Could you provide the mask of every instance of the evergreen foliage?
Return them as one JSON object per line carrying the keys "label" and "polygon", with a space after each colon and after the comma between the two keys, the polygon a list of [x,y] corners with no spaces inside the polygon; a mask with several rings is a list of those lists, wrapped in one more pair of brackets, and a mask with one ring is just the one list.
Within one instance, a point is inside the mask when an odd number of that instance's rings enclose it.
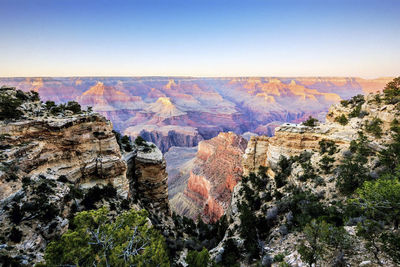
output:
{"label": "evergreen foliage", "polygon": [[169,266],[169,263],[164,238],[153,228],[147,224],[147,211],[132,211],[125,212],[120,215],[113,221],[107,217],[108,211],[105,207],[97,210],[79,212],[74,219],[74,225],[76,225],[76,229],[68,231],[61,236],[60,240],[51,242],[46,248],[45,257],[46,263],[50,266],[68,265],[83,266]]}
{"label": "evergreen foliage", "polygon": [[398,104],[396,103],[400,102],[400,77],[397,77],[392,81],[388,83],[385,87],[383,91],[384,95],[384,99],[387,104]]}
{"label": "evergreen foliage", "polygon": [[0,94],[0,120],[13,119],[17,119],[21,117],[22,113],[18,108],[20,107],[23,102],[21,99],[12,97],[5,94]]}
{"label": "evergreen foliage", "polygon": [[365,135],[360,132],[359,137],[356,141],[352,141],[350,146],[350,150],[351,154],[345,157],[341,164],[338,168],[339,174],[338,179],[336,185],[340,192],[346,195],[352,194],[358,187],[362,185],[364,181],[369,180],[368,170],[365,165],[368,161],[368,156],[372,153],[368,145],[368,140]]}
{"label": "evergreen foliage", "polygon": [[346,125],[348,124],[348,120],[346,115],[343,114],[335,118],[335,121],[342,125]]}
{"label": "evergreen foliage", "polygon": [[207,249],[205,248],[203,248],[200,252],[196,251],[189,251],[186,257],[186,262],[188,265],[188,267],[205,267],[210,266],[212,261],[211,261],[209,253]]}
{"label": "evergreen foliage", "polygon": [[315,127],[317,125],[318,121],[318,119],[314,118],[311,116],[309,116],[309,118],[301,124],[305,125],[303,126]]}
{"label": "evergreen foliage", "polygon": [[382,134],[382,130],[381,125],[383,123],[381,119],[374,117],[371,122],[367,122],[365,126],[365,130],[369,133],[373,134],[376,138],[381,138]]}

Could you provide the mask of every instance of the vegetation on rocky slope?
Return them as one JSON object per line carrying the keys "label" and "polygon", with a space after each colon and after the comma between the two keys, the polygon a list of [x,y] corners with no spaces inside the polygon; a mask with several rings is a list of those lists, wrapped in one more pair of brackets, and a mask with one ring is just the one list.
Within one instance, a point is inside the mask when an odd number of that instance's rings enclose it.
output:
{"label": "vegetation on rocky slope", "polygon": [[[290,259],[291,263],[300,260],[310,266],[343,266],[356,264],[370,259],[372,264],[393,266],[400,263],[400,233],[399,229],[400,191],[400,135],[398,119],[392,121],[390,130],[386,132],[382,131],[383,123],[377,116],[368,121],[363,118],[369,114],[364,108],[365,96],[358,95],[347,101],[342,101],[341,105],[350,110],[348,114],[344,114],[333,120],[345,126],[353,118],[362,119],[357,139],[352,140],[348,146],[338,146],[333,140],[323,140],[319,142],[319,151],[306,151],[296,156],[286,157],[282,155],[273,170],[273,178],[267,169],[261,169],[257,175],[253,173],[243,178],[234,200],[238,207],[237,212],[233,211],[228,219],[233,222],[229,227],[222,246],[233,243],[239,253],[235,255],[234,261],[256,266],[268,266],[275,262],[281,266],[289,266],[283,259]],[[400,93],[399,78],[386,87],[383,94],[373,97],[373,102],[381,111],[387,108],[379,99],[384,99],[386,105],[397,104]],[[282,252],[282,248],[289,249]]]}

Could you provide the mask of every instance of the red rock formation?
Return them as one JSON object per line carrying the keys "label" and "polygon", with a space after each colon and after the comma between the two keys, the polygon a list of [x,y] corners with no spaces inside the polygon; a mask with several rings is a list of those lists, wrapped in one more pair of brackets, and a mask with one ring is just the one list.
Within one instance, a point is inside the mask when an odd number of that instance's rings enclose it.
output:
{"label": "red rock formation", "polygon": [[[200,142],[196,156],[191,162],[189,170],[187,165],[183,164],[179,167],[183,171],[188,170],[187,177],[187,184],[182,193],[175,192],[173,197],[170,201],[172,209],[178,213],[195,219],[200,215],[203,220],[207,222],[213,222],[219,219],[227,209],[229,205],[233,189],[240,179],[242,174],[241,159],[247,145],[247,141],[243,138],[231,132],[227,133],[221,133],[216,137],[209,140]],[[174,162],[167,153],[166,157],[168,161]],[[182,179],[174,179],[174,181],[182,182]]]}

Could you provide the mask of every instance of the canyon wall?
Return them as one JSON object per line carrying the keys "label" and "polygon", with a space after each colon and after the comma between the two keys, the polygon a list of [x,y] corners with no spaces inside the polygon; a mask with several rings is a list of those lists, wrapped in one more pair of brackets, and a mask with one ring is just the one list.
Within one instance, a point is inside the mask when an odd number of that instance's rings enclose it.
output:
{"label": "canyon wall", "polygon": [[169,213],[168,192],[168,175],[166,172],[166,163],[162,153],[156,146],[147,143],[145,146],[137,146],[134,151],[126,154],[124,158],[128,165],[128,170],[126,175],[129,182],[129,188],[130,198],[132,198],[136,201],[140,201],[146,209],[155,210],[165,213]]}
{"label": "canyon wall", "polygon": [[[0,116],[0,240],[2,248],[8,249],[0,252],[0,257],[17,257],[19,262],[29,266],[43,259],[44,250],[48,242],[66,231],[70,220],[76,212],[105,206],[110,209],[111,214],[120,213],[127,209],[146,209],[151,213],[168,215],[169,210],[166,165],[161,151],[154,145],[147,143],[133,145],[132,152],[125,152],[119,145],[110,122],[98,113],[83,111],[62,110],[56,113],[40,101],[35,93],[24,93],[13,88],[0,88]],[[7,103],[20,103],[13,111],[8,107]]]}
{"label": "canyon wall", "polygon": [[[242,170],[240,163],[247,144],[245,139],[231,132],[227,133],[220,133],[218,136],[206,141],[200,141],[196,154],[183,148],[174,148],[166,154],[167,164],[171,163],[169,181],[169,187],[173,189],[169,197],[171,208],[176,213],[197,219],[199,215],[204,222],[214,222],[220,218],[228,208],[233,189],[241,178]],[[173,171],[174,168],[178,170]]]}
{"label": "canyon wall", "polygon": [[[336,210],[338,216],[330,222],[333,226],[338,221],[348,237],[352,239],[352,251],[344,255],[340,265],[358,266],[363,265],[374,256],[368,248],[370,240],[363,238],[359,233],[367,215],[353,212],[361,208],[364,213],[364,203],[353,206],[359,195],[357,188],[362,188],[366,181],[373,182],[386,176],[387,171],[392,174],[395,168],[385,156],[390,151],[391,158],[395,163],[397,155],[389,145],[398,144],[398,137],[400,112],[398,104],[390,104],[390,97],[380,94],[353,97],[350,101],[344,101],[339,104],[332,105],[327,114],[325,122],[318,122],[309,126],[303,124],[285,123],[275,129],[275,136],[252,136],[249,141],[242,162],[244,177],[233,190],[230,207],[226,212],[229,224],[224,240],[209,252],[217,262],[221,261],[227,247],[233,247],[232,242],[241,251],[249,251],[250,244],[262,244],[262,262],[273,262],[275,255],[283,255],[284,262],[294,266],[306,266],[305,260],[299,246],[304,240],[305,232],[299,227],[300,223],[311,225],[311,219],[329,220],[331,210]],[[328,249],[319,264],[323,266],[333,266],[337,258],[336,252]],[[385,260],[384,266],[397,266],[381,251],[379,257]],[[391,232],[397,227],[389,225],[387,229]],[[368,264],[377,265],[370,260]],[[327,210],[328,216],[322,215]],[[370,192],[378,193],[369,188]],[[253,232],[258,235],[252,237]]]}
{"label": "canyon wall", "polygon": [[140,77],[136,78],[112,77],[75,77],[71,78],[0,78],[0,85],[4,84],[16,86],[26,91],[33,90],[40,93],[43,99],[64,102],[75,100],[86,106],[92,106],[93,110],[105,116],[112,121],[116,130],[131,136],[143,135],[147,141],[154,142],[164,153],[172,146],[195,146],[202,140],[217,136],[219,132],[233,131],[238,134],[249,132],[265,135],[272,135],[276,126],[285,122],[301,122],[311,115],[323,120],[330,105],[355,95],[380,90],[392,78],[367,79],[344,77],[289,77],[275,78],[271,77],[213,78]]}
{"label": "canyon wall", "polygon": [[[332,105],[326,117],[325,123],[319,123],[314,127],[305,126],[301,124],[293,124],[289,123],[283,124],[275,129],[275,136],[271,137],[263,136],[252,136],[249,142],[242,161],[244,174],[247,175],[251,172],[257,172],[260,167],[270,167],[270,173],[274,174],[272,170],[276,167],[281,156],[289,157],[298,155],[304,151],[315,152],[319,150],[320,146],[319,142],[323,140],[332,141],[341,149],[345,150],[349,145],[351,141],[358,138],[358,132],[365,131],[366,125],[377,119],[381,121],[380,127],[383,133],[383,138],[376,138],[373,134],[366,132],[367,137],[371,140],[371,144],[377,149],[381,143],[387,141],[390,136],[386,135],[390,130],[391,124],[396,117],[398,112],[393,105],[385,105],[375,102],[375,95],[367,95],[362,103],[345,105],[339,104]],[[360,115],[353,117],[349,115],[354,110],[358,104],[360,107]],[[345,116],[349,121],[344,125],[339,123],[337,120],[340,116]],[[315,161],[321,160],[316,158]]]}

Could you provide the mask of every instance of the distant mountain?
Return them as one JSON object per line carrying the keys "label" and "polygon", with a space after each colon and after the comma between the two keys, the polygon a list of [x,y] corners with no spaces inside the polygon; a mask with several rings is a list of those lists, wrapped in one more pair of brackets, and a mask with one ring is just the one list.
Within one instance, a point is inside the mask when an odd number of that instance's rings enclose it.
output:
{"label": "distant mountain", "polygon": [[272,135],[277,124],[284,122],[299,122],[311,115],[323,120],[330,105],[358,94],[365,94],[382,89],[391,78],[366,79],[343,77],[285,77],[279,78],[265,77],[202,78],[152,77],[73,77],[69,78],[0,78],[0,85],[16,86],[25,91],[33,90],[39,92],[43,100],[52,100],[60,103],[75,99],[84,106],[92,106],[93,110],[102,114],[112,121],[115,129],[130,136],[142,135],[146,140],[156,143],[164,153],[172,146],[196,146],[199,141],[217,136],[219,132],[232,131],[240,135],[245,132]]}

